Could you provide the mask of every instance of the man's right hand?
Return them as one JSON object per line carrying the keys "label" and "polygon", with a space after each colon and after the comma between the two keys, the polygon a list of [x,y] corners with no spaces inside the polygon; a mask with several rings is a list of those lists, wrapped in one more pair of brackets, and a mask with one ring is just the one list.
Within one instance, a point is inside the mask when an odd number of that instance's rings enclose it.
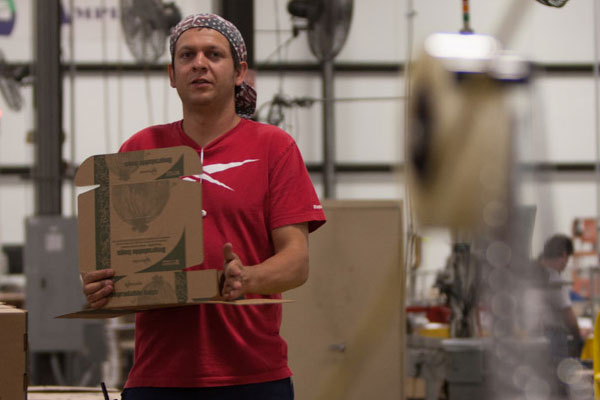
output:
{"label": "man's right hand", "polygon": [[85,296],[89,307],[93,309],[98,309],[104,306],[109,300],[108,296],[114,291],[114,284],[111,279],[114,275],[114,269],[103,269],[82,274],[83,288],[83,292]]}

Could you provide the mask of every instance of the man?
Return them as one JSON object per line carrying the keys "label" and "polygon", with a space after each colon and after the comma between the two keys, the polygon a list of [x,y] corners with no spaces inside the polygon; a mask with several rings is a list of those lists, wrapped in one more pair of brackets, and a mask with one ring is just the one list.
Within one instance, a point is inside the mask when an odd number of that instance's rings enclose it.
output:
{"label": "man", "polygon": [[[192,269],[223,268],[225,277],[222,293],[227,300],[243,296],[280,298],[279,293],[304,284],[308,275],[308,233],[325,222],[325,217],[295,142],[289,135],[277,128],[245,119],[254,113],[256,94],[244,81],[247,70],[245,45],[242,36],[233,24],[213,14],[197,14],[183,19],[172,31],[170,42],[172,61],[168,69],[171,86],[176,89],[182,102],[183,120],[171,124],[149,127],[137,133],[123,144],[121,151],[185,145],[197,149],[205,168],[202,177],[205,263]],[[134,363],[121,399],[293,399],[293,392],[287,360],[287,345],[279,334],[282,305],[240,306],[216,305],[200,305],[137,313]],[[113,289],[111,269],[88,273],[84,278],[84,292],[91,307],[98,308],[106,304]]]}
{"label": "man", "polygon": [[558,360],[569,356],[568,345],[568,334],[572,336],[575,347],[581,350],[582,341],[576,316],[573,310],[567,286],[562,283],[561,274],[566,267],[569,259],[573,252],[573,242],[569,237],[557,233],[546,241],[541,255],[538,260],[539,266],[543,268],[545,278],[548,285],[547,294],[547,301],[548,311],[545,320],[544,329],[551,342],[551,348],[553,357]]}

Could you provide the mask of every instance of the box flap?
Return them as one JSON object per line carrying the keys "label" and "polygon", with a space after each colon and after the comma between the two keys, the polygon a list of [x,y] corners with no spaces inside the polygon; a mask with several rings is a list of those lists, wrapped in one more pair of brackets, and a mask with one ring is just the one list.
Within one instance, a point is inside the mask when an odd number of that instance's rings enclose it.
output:
{"label": "box flap", "polygon": [[165,148],[108,154],[91,156],[84,161],[78,169],[74,180],[76,186],[104,185],[112,184],[146,182],[146,181],[181,177],[182,176],[201,174],[202,170],[200,158],[195,150],[187,146],[179,146]]}
{"label": "box flap", "polygon": [[[58,316],[55,318],[78,319],[103,319],[112,318],[146,310],[153,310],[161,308],[170,308],[175,306],[173,305],[166,305],[160,306],[154,305],[146,308],[142,307],[133,307],[125,309],[87,309],[76,312]],[[289,303],[295,301],[288,299],[243,299],[231,301],[228,301],[216,299],[208,299],[204,300],[197,300],[197,302],[193,304],[174,305],[177,306],[187,306],[201,304],[221,304],[235,306],[264,305]]]}
{"label": "box flap", "polygon": [[219,297],[219,271],[212,269],[205,270],[181,271],[163,271],[132,273],[124,276],[119,279],[113,278],[114,284],[114,289],[105,308],[110,309],[146,308],[150,306],[175,306]]}

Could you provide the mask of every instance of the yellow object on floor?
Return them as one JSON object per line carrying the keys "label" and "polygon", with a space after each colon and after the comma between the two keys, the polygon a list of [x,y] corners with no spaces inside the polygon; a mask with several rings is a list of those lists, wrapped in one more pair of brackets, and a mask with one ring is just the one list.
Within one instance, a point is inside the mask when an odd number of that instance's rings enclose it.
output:
{"label": "yellow object on floor", "polygon": [[440,338],[444,339],[450,337],[449,326],[446,324],[434,323],[430,323],[425,325],[420,329],[419,328],[418,334],[422,336],[436,338]]}
{"label": "yellow object on floor", "polygon": [[582,351],[580,356],[581,360],[593,360],[593,351],[594,341],[593,337],[587,337],[585,341]]}
{"label": "yellow object on floor", "polygon": [[593,344],[593,360],[594,382],[594,397],[596,400],[600,400],[600,317],[600,313],[597,315],[594,327]]}

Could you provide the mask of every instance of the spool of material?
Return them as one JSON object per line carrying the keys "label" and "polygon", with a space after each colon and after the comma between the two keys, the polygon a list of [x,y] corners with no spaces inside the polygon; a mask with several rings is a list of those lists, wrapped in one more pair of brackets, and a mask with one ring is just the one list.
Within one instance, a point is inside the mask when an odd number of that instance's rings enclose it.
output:
{"label": "spool of material", "polygon": [[407,156],[409,192],[416,217],[421,225],[441,226],[459,229],[471,229],[485,224],[489,226],[500,226],[506,220],[511,143],[510,115],[507,109],[502,84],[484,73],[466,73],[450,71],[444,65],[444,59],[434,57],[425,52],[414,67],[409,100],[409,128],[407,134]]}

